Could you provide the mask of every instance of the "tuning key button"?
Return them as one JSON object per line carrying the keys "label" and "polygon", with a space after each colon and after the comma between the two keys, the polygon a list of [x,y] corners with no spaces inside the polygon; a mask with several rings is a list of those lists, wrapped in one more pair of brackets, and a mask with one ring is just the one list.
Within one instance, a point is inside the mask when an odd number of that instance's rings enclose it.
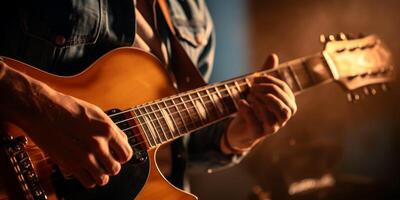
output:
{"label": "tuning key button", "polygon": [[351,92],[347,94],[347,98],[348,102],[354,103],[360,100],[361,98],[362,97],[358,94],[353,92]]}
{"label": "tuning key button", "polygon": [[321,34],[320,37],[320,41],[323,45],[324,44],[327,42],[326,37],[324,34]]}
{"label": "tuning key button", "polygon": [[347,40],[347,38],[346,33],[345,35],[342,31],[341,34],[340,32],[338,37],[342,40]]}
{"label": "tuning key button", "polygon": [[328,37],[329,41],[335,41],[336,39],[334,35],[329,35]]}
{"label": "tuning key button", "polygon": [[355,94],[354,92],[353,97],[355,101],[361,100],[360,99],[360,95],[359,94]]}
{"label": "tuning key button", "polygon": [[381,84],[381,87],[382,91],[386,92],[386,90],[387,92],[389,88],[388,87],[386,84]]}
{"label": "tuning key button", "polygon": [[372,88],[370,88],[370,94],[372,95],[376,95],[377,93],[376,89]]}
{"label": "tuning key button", "polygon": [[369,96],[370,94],[371,96],[371,93],[368,87],[364,87],[363,90],[365,95]]}
{"label": "tuning key button", "polygon": [[353,95],[351,93],[347,93],[347,98],[348,102],[352,103],[353,101]]}

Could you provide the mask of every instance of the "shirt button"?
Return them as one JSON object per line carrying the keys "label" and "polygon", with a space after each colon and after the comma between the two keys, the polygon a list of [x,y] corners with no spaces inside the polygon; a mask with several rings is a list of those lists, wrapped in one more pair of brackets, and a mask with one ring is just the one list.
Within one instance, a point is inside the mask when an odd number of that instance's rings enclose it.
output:
{"label": "shirt button", "polygon": [[55,36],[55,37],[54,41],[56,45],[61,46],[65,44],[66,42],[66,38],[62,35],[59,35]]}

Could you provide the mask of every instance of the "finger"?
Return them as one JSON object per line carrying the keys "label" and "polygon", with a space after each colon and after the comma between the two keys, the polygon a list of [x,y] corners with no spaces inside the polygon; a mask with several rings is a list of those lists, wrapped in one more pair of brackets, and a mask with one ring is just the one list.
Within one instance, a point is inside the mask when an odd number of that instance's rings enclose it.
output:
{"label": "finger", "polygon": [[83,170],[78,170],[73,172],[73,176],[86,188],[90,189],[95,187],[95,182],[92,178],[90,174],[85,170],[81,169]]}
{"label": "finger", "polygon": [[255,97],[262,101],[268,111],[272,112],[277,120],[279,125],[282,126],[288,121],[291,116],[291,111],[289,107],[280,99],[272,94],[267,94],[262,97],[263,98]]}
{"label": "finger", "polygon": [[94,154],[89,154],[88,157],[88,166],[87,170],[91,176],[94,181],[95,181],[97,185],[101,186],[105,185],[108,181],[108,175],[105,174],[105,172],[102,167],[98,163]]}
{"label": "finger", "polygon": [[270,83],[275,84],[281,88],[291,99],[295,100],[295,97],[290,87],[283,81],[279,79],[272,76],[266,75],[268,76],[259,76],[255,77],[253,81],[255,84],[260,83]]}
{"label": "finger", "polygon": [[256,115],[249,104],[246,100],[243,99],[239,101],[238,106],[239,104],[239,109],[238,113],[245,121],[249,126],[250,128],[250,132],[255,133],[255,135],[258,135],[262,133],[263,131],[263,129],[261,125],[263,123],[259,120],[258,120]]}
{"label": "finger", "polygon": [[279,127],[278,121],[277,120],[273,113],[269,111],[265,105],[255,97],[251,94],[248,95],[248,100],[252,108],[258,119],[262,122],[262,126],[265,134],[266,133],[276,132],[276,131]]}
{"label": "finger", "polygon": [[266,94],[272,94],[277,97],[284,102],[284,104],[288,106],[290,108],[291,114],[292,115],[297,111],[297,107],[295,101],[289,97],[287,93],[284,92],[281,88],[276,85],[268,83],[258,83],[260,84],[256,84],[251,88],[251,92],[257,97],[262,99]]}
{"label": "finger", "polygon": [[118,174],[121,168],[120,163],[115,160],[113,155],[111,153],[108,145],[106,141],[104,140],[100,140],[96,143],[98,143],[98,147],[97,148],[93,148],[93,151],[96,156],[96,158],[101,166],[106,172],[106,173],[110,175],[114,175]]}
{"label": "finger", "polygon": [[268,56],[263,65],[262,64],[262,68],[263,70],[275,68],[279,65],[279,59],[277,55],[273,53],[273,54],[268,55]]}
{"label": "finger", "polygon": [[117,128],[115,129],[118,129],[114,137],[110,139],[109,144],[110,150],[113,151],[114,154],[117,160],[122,163],[129,161],[132,156],[132,150],[126,138],[123,137],[122,134],[126,134],[120,130]]}

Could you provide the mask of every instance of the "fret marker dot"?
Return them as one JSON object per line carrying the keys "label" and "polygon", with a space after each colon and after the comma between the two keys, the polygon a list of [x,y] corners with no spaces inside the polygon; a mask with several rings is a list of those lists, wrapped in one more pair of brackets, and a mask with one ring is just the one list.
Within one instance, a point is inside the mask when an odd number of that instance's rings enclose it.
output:
{"label": "fret marker dot", "polygon": [[165,109],[162,109],[161,111],[162,115],[166,122],[171,132],[171,133],[175,133],[176,132],[172,120],[168,114]]}
{"label": "fret marker dot", "polygon": [[158,139],[156,135],[156,133],[154,129],[152,124],[151,123],[150,119],[146,116],[144,117],[145,121],[145,122],[147,126],[150,130],[150,132],[153,138],[152,138],[157,145],[157,139]]}
{"label": "fret marker dot", "polygon": [[213,101],[215,102],[217,108],[220,113],[223,113],[224,111],[223,105],[222,105],[220,100],[216,94],[212,94]]}
{"label": "fret marker dot", "polygon": [[202,119],[205,120],[206,120],[206,113],[205,109],[201,103],[201,101],[200,103],[197,99],[195,102],[195,104],[196,106]]}

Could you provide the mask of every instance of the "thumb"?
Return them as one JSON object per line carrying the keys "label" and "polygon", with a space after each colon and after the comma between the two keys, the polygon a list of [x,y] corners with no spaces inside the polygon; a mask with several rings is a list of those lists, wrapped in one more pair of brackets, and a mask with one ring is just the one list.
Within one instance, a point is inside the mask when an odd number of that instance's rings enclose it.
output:
{"label": "thumb", "polygon": [[279,59],[277,55],[278,54],[273,53],[269,55],[268,56],[262,67],[262,70],[270,69],[275,68],[279,65]]}

